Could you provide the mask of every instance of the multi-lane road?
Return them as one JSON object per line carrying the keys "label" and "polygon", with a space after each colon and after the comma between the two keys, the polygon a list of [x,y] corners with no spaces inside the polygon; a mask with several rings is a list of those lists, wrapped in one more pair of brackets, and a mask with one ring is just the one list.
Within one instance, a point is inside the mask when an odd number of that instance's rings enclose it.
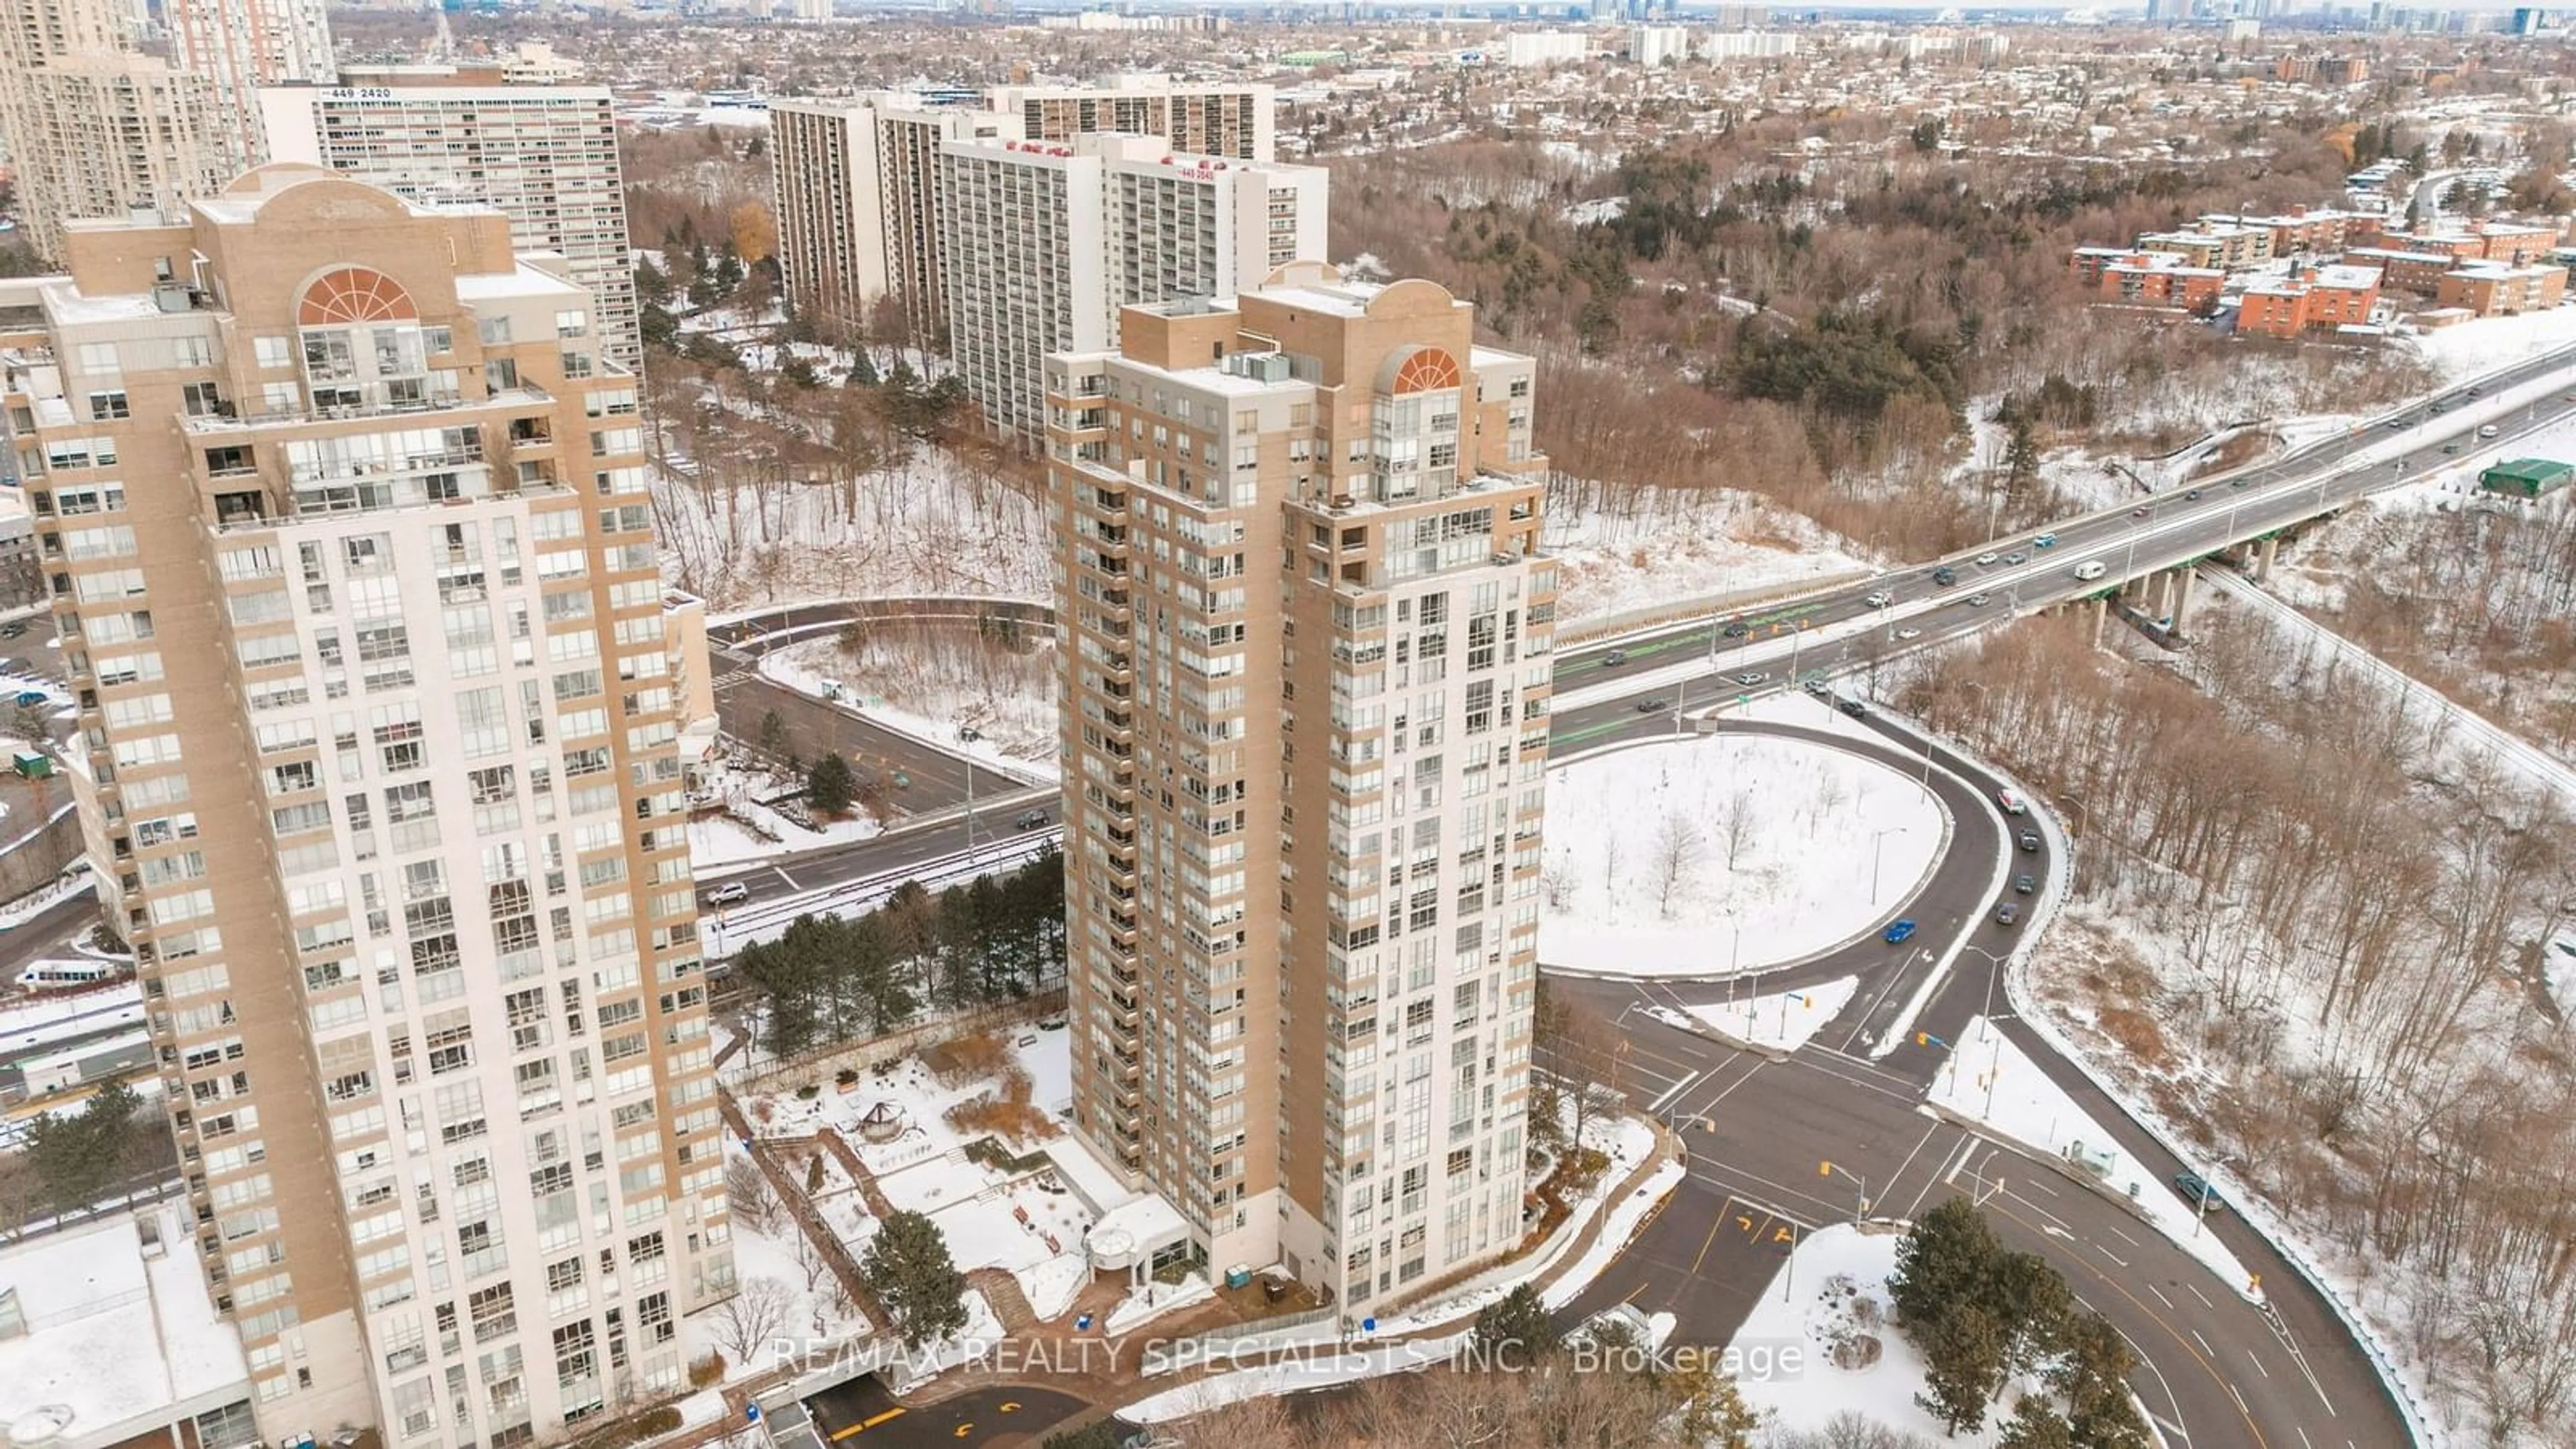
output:
{"label": "multi-lane road", "polygon": [[[1770,676],[1749,693],[1781,689],[1792,671],[1844,673],[1890,653],[1964,635],[2054,604],[2105,592],[2122,582],[2288,528],[2576,414],[2576,348],[2562,348],[2533,357],[2367,423],[2247,467],[1932,561],[1910,565],[1769,608],[1566,652],[1556,665],[1556,744],[1561,750],[1610,735],[1606,722],[1651,696],[1682,706],[1741,691],[1727,676],[1756,671]],[[2104,564],[2103,577],[2080,580],[2075,571],[2088,561]],[[1933,578],[1941,566],[1953,569],[1957,582],[1944,586]],[[2492,440],[2477,437],[2486,424],[2499,429]]]}

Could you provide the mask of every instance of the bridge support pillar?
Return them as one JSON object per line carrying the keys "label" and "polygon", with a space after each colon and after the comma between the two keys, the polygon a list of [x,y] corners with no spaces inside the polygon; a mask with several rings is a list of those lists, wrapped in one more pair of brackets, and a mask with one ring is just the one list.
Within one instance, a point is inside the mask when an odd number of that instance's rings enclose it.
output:
{"label": "bridge support pillar", "polygon": [[2277,561],[2279,542],[2277,537],[2261,540],[2256,577],[2258,581],[2268,582],[2269,577]]}
{"label": "bridge support pillar", "polygon": [[2180,636],[2185,630],[2195,580],[2192,571],[2185,569],[2177,571],[2176,597],[2170,613],[2171,621],[2170,636]]}
{"label": "bridge support pillar", "polygon": [[2097,649],[2101,647],[2103,633],[2109,614],[2110,607],[2109,598],[2097,595],[2091,602],[2093,621],[2091,645]]}

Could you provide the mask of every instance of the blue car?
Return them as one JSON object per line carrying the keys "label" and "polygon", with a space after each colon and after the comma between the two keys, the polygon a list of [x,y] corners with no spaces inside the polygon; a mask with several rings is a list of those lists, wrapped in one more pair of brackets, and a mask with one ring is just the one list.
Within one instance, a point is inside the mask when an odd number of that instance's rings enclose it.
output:
{"label": "blue car", "polygon": [[1906,942],[1915,932],[1917,923],[1909,918],[1896,920],[1884,932],[1884,940],[1891,944]]}
{"label": "blue car", "polygon": [[2058,540],[2054,532],[2037,535],[2033,541],[2034,547],[2043,549],[2055,546]]}
{"label": "blue car", "polygon": [[2222,1211],[2226,1205],[2223,1199],[2196,1174],[2184,1171],[2172,1179],[2173,1185],[2181,1195],[2205,1213]]}

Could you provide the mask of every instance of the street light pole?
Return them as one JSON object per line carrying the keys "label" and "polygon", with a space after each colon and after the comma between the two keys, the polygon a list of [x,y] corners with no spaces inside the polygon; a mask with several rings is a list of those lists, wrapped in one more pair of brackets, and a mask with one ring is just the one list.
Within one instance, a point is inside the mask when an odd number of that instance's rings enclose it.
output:
{"label": "street light pole", "polygon": [[1880,829],[1873,834],[1873,878],[1872,901],[1873,908],[1879,903],[1881,892],[1881,870],[1883,840],[1888,834],[1907,833],[1911,826],[1899,826]]}
{"label": "street light pole", "polygon": [[1869,1207],[1868,1182],[1865,1176],[1852,1172],[1830,1161],[1820,1162],[1820,1176],[1840,1175],[1850,1179],[1857,1184],[1854,1223],[1857,1227],[1865,1218]]}

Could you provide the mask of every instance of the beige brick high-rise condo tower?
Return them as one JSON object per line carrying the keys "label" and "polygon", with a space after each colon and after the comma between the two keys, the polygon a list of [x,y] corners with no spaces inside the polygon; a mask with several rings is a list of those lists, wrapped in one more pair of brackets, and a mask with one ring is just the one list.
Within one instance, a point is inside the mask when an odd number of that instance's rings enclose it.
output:
{"label": "beige brick high-rise condo tower", "polygon": [[1556,570],[1539,548],[1545,461],[1530,450],[1532,359],[1474,344],[1472,308],[1429,282],[1353,286],[1328,267],[1300,262],[1233,300],[1127,308],[1117,351],[1050,357],[1046,385],[1057,564],[1076,1130],[1093,1150],[1178,1206],[1189,1232],[1166,1253],[1202,1255],[1212,1268],[1280,1262],[1337,1303],[1371,1309],[1507,1252],[1519,1239]]}
{"label": "beige brick high-rise condo tower", "polygon": [[373,1423],[391,1448],[526,1443],[683,1378],[677,1317],[730,1292],[733,1277],[678,755],[673,644],[665,635],[633,377],[599,355],[598,304],[555,255],[513,253],[509,221],[491,209],[430,210],[306,165],[255,170],[173,223],[73,222],[65,232],[66,276],[0,283],[0,346],[10,435],[33,507],[85,743],[79,805],[112,925],[134,945],[204,1266],[248,1353],[263,1438]]}

